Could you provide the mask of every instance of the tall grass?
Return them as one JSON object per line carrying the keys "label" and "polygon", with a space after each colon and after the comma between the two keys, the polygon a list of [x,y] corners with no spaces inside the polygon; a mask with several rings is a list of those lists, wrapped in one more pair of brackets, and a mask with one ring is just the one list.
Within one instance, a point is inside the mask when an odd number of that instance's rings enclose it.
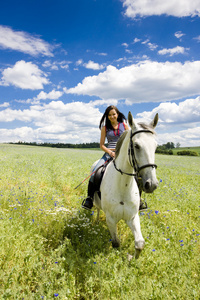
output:
{"label": "tall grass", "polygon": [[86,194],[87,181],[77,189],[73,190],[89,173],[90,165],[103,154],[99,151],[86,150],[56,149],[14,145],[0,145],[1,172],[0,179],[0,299],[7,299],[137,299],[199,299],[200,291],[200,190],[199,183],[200,169],[200,157],[184,157],[156,155],[156,163],[158,164],[157,175],[159,182],[159,188],[151,195],[143,195],[150,208],[145,212],[140,213],[141,227],[146,244],[139,260],[127,260],[127,254],[134,255],[134,240],[131,232],[122,220],[118,225],[121,246],[119,250],[113,249],[103,212],[102,211],[100,224],[96,222],[96,210],[89,212],[81,210],[81,202]]}

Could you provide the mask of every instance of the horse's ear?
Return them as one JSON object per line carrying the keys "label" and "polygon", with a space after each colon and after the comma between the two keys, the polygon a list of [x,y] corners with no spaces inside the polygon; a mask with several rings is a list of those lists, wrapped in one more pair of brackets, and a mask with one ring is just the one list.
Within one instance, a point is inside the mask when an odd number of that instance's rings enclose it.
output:
{"label": "horse's ear", "polygon": [[158,113],[157,113],[154,118],[152,122],[149,124],[154,128],[155,128],[158,122],[159,116],[158,118]]}
{"label": "horse's ear", "polygon": [[130,111],[129,110],[128,117],[128,122],[131,128],[134,129],[136,126],[132,115]]}

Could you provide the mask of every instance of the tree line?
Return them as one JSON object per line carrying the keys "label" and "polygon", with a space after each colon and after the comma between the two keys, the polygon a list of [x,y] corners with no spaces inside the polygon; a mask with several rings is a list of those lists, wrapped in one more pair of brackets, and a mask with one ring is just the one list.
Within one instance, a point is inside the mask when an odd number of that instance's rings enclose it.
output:
{"label": "tree line", "polygon": [[[158,145],[157,150],[156,148],[156,153],[163,154],[173,155],[173,150],[171,150],[175,148],[175,144],[173,142],[169,142],[167,143],[162,145]],[[179,148],[180,147],[180,143],[177,143],[176,146],[176,148]]]}
{"label": "tree line", "polygon": [[[100,146],[100,144],[98,142],[86,143],[73,144],[69,143],[57,143],[43,142],[45,143],[29,142],[19,141],[15,143],[9,143],[12,144],[26,145],[35,146],[49,147],[58,148],[99,148]],[[162,145],[158,145],[156,152],[159,153],[159,151],[168,151],[173,149],[176,148],[178,148],[180,147],[180,143],[177,143],[175,147],[175,144],[173,142],[169,142],[167,143]]]}
{"label": "tree line", "polygon": [[9,143],[12,144],[24,145],[35,146],[47,147],[58,148],[83,148],[81,149],[88,148],[99,148],[100,146],[100,144],[96,142],[88,143],[73,144],[69,143],[46,143],[48,142],[43,143],[29,142],[24,142],[20,141],[15,143]]}

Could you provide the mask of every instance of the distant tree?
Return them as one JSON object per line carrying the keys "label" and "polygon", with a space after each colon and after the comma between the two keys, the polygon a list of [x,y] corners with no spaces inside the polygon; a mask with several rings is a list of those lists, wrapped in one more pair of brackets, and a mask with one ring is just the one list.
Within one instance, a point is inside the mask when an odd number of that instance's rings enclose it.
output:
{"label": "distant tree", "polygon": [[166,149],[171,149],[175,148],[174,143],[172,142],[168,142],[166,145],[165,143]]}
{"label": "distant tree", "polygon": [[180,148],[181,144],[179,142],[176,144],[176,148]]}

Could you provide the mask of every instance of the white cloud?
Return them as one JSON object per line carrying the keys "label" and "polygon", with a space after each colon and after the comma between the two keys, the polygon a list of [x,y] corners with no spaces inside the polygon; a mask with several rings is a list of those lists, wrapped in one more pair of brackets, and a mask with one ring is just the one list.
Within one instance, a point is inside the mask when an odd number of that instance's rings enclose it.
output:
{"label": "white cloud", "polygon": [[183,47],[179,46],[176,47],[167,49],[165,48],[161,50],[158,51],[158,54],[163,55],[169,54],[169,56],[172,56],[176,54],[185,54],[185,50],[187,50]]}
{"label": "white cloud", "polygon": [[149,42],[147,44],[150,50],[154,51],[158,46],[156,44]]}
{"label": "white cloud", "polygon": [[9,85],[13,85],[22,89],[30,89],[32,90],[43,89],[43,85],[48,84],[49,82],[47,78],[47,75],[38,68],[38,66],[30,62],[26,62],[22,60],[17,62],[16,63],[12,68],[10,67],[6,69],[3,70],[2,74],[3,76],[0,85],[9,86]]}
{"label": "white cloud", "polygon": [[39,54],[47,56],[53,56],[52,51],[52,46],[43,40],[37,37],[32,36],[28,33],[21,31],[15,31],[8,27],[2,26],[0,24],[0,47],[4,49],[10,49],[18,51],[32,55],[39,55]]}
{"label": "white cloud", "polygon": [[59,91],[55,91],[55,90],[54,88],[51,92],[47,93],[43,91],[41,91],[35,99],[38,100],[44,100],[48,99],[55,100],[60,98],[63,94],[63,92]]}
{"label": "white cloud", "polygon": [[105,53],[101,52],[103,53],[95,53],[98,55],[103,56],[107,56],[109,54]]}
{"label": "white cloud", "polygon": [[[80,102],[76,102],[65,104],[61,101],[53,101],[47,104],[41,105],[32,105],[29,109],[19,110],[15,110],[10,108],[6,108],[0,112],[0,120],[3,122],[13,122],[18,121],[18,127],[21,121],[23,126],[12,129],[0,129],[0,142],[16,142],[20,141],[35,142],[54,142],[73,143],[98,142],[100,138],[100,132],[98,128],[99,122],[102,115],[96,105],[103,104],[96,101],[87,104]],[[176,105],[175,103],[163,103],[156,108],[151,112],[146,112],[137,115],[137,120],[142,119],[146,121],[152,120],[157,111],[159,114],[159,122],[157,128],[158,143],[163,144],[167,142],[181,143],[181,146],[196,146],[200,145],[200,126],[199,122],[195,123],[195,120],[199,121],[200,105],[200,96],[195,99],[188,99]],[[185,120],[185,128],[177,129],[177,123],[182,124]],[[116,100],[110,99],[111,104],[117,104]],[[104,101],[104,105],[109,105],[109,102]],[[164,128],[160,125],[165,124]],[[25,125],[28,122],[29,126]]]}
{"label": "white cloud", "polygon": [[0,104],[0,107],[4,107],[2,108],[9,107],[10,106],[9,102],[5,102],[2,104]]}
{"label": "white cloud", "polygon": [[132,54],[133,52],[131,50],[127,49],[125,49],[125,52],[129,54]]}
{"label": "white cloud", "polygon": [[133,42],[133,43],[137,43],[141,41],[140,39],[136,38],[135,38]]}
{"label": "white cloud", "polygon": [[158,47],[155,43],[152,43],[148,40],[150,39],[147,39],[142,42],[141,43],[141,44],[146,45],[147,45],[149,49],[153,51]]}
{"label": "white cloud", "polygon": [[[142,113],[138,113],[137,116],[138,117],[150,120],[151,120],[157,112],[159,115],[160,122],[166,124],[166,123],[181,124],[197,123],[200,122],[200,96],[197,97],[193,99],[188,99],[177,104],[174,102],[161,103],[158,107],[154,108],[151,112],[146,111]],[[199,134],[200,136],[200,131]]]}
{"label": "white cloud", "polygon": [[162,133],[157,135],[158,137],[158,144],[160,145],[164,144],[168,142],[172,142],[176,145],[178,143],[180,143],[182,147],[186,147],[199,146],[200,144],[200,127],[193,127],[195,128],[191,128],[171,133]]}
{"label": "white cloud", "polygon": [[194,38],[194,39],[198,41],[196,42],[200,42],[200,35]]}
{"label": "white cloud", "polygon": [[76,61],[76,66],[82,65],[83,64],[83,60],[82,59],[78,59],[80,60]]}
{"label": "white cloud", "polygon": [[180,31],[178,31],[174,34],[175,36],[175,37],[179,39],[183,36],[186,35]]}
{"label": "white cloud", "polygon": [[177,62],[163,62],[144,61],[137,64],[135,64],[119,69],[111,65],[107,67],[106,71],[100,73],[96,76],[90,76],[83,79],[82,83],[79,83],[76,87],[66,90],[66,93],[82,95],[97,96],[104,100],[113,98],[117,100],[125,99],[129,104],[139,102],[158,102],[183,98],[199,94],[200,92],[200,61],[186,62],[184,64]]}
{"label": "white cloud", "polygon": [[[15,129],[0,129],[0,142],[16,142],[20,140],[29,142],[34,141],[38,142],[43,141],[61,142],[68,143],[81,143],[99,141],[100,137],[100,132],[98,128],[99,122],[102,115],[97,108],[90,104],[86,104],[81,102],[74,102],[65,104],[61,101],[54,101],[43,105],[32,105],[29,109],[21,110],[14,110],[10,108],[0,111],[0,118],[1,122],[13,122],[15,121],[22,122],[23,126]],[[31,123],[31,127],[24,126],[24,123]]]}
{"label": "white cloud", "polygon": [[157,128],[158,143],[161,145],[172,141],[175,145],[179,142],[183,146],[200,146],[200,97],[197,97],[193,99],[188,99],[177,104],[174,102],[162,103],[151,111],[145,111],[142,113],[138,113],[136,117],[138,121],[142,121],[146,120],[147,122],[151,121],[154,117],[157,112],[159,115],[159,120]]}
{"label": "white cloud", "polygon": [[117,105],[119,101],[115,99],[108,99],[106,100],[97,100],[91,101],[89,102],[91,106],[98,106],[107,105],[105,106],[113,105],[117,106]]}
{"label": "white cloud", "polygon": [[200,16],[200,1],[198,0],[170,0],[166,1],[160,0],[145,0],[147,1],[139,0],[122,0],[123,2],[123,6],[126,8],[125,15],[131,18],[142,17],[157,15],[159,16],[164,14],[166,15],[178,17],[184,17],[189,16],[193,17],[196,16]]}
{"label": "white cloud", "polygon": [[50,60],[46,60],[42,65],[43,67],[50,68],[52,70],[59,70],[59,66],[62,69],[67,69],[69,68],[69,64],[72,62],[67,61],[63,60],[65,61],[55,61],[51,62]]}
{"label": "white cloud", "polygon": [[106,68],[105,67],[105,66],[101,64],[101,65],[90,60],[90,61],[87,62],[89,63],[84,63],[83,66],[88,69],[99,70]]}
{"label": "white cloud", "polygon": [[149,39],[147,39],[140,44],[147,44],[149,41]]}
{"label": "white cloud", "polygon": [[58,70],[59,69],[56,63],[54,61],[53,63],[49,60],[47,60],[41,65],[46,68],[50,68],[52,70]]}

